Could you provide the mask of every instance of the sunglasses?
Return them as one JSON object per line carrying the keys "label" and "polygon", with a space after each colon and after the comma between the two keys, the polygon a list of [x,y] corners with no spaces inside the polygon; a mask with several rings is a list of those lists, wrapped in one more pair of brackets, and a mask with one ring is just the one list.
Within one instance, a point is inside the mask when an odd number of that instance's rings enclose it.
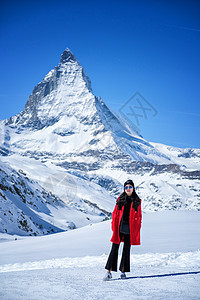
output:
{"label": "sunglasses", "polygon": [[125,186],[125,190],[129,189],[133,189],[133,186]]}

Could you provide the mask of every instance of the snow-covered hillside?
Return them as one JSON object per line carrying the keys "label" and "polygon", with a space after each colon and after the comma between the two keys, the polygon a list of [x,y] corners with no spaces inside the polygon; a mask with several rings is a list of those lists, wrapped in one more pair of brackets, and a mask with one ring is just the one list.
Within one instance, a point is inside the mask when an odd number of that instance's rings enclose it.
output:
{"label": "snow-covered hillside", "polygon": [[[34,173],[35,169],[40,175],[40,180],[41,184],[29,178],[20,168],[22,161],[18,160],[18,172],[10,168],[8,164],[0,162],[0,232],[3,233],[23,235],[37,235],[48,234],[84,226],[91,223],[99,222],[108,217],[113,205],[113,198],[109,194],[105,198],[106,191],[97,186],[95,193],[90,187],[86,187],[86,182],[80,179],[74,180],[74,176],[58,170],[55,173],[55,168],[50,171],[41,163],[34,164],[35,160],[31,163],[30,158],[27,163],[29,167]],[[92,191],[89,194],[87,188]],[[56,190],[58,197],[54,195]],[[91,198],[95,198],[92,203]],[[74,197],[76,198],[73,202]]]}

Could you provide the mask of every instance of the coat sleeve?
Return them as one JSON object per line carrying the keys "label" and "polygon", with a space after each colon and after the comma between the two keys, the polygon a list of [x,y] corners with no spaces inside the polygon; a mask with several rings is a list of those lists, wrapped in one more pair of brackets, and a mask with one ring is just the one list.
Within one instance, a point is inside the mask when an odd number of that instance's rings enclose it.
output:
{"label": "coat sleeve", "polygon": [[117,204],[117,202],[119,198],[118,198],[116,202],[116,204],[112,213],[112,217],[111,226],[112,231],[114,231],[116,222],[117,222],[117,220],[119,217],[119,212]]}

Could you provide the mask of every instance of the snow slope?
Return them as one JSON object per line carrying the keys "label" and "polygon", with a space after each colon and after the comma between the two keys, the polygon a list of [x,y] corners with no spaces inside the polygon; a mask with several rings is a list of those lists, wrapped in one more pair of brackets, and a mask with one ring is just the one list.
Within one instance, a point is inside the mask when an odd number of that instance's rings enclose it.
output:
{"label": "snow slope", "polygon": [[[40,235],[72,229],[86,225],[90,223],[100,222],[107,216],[106,212],[112,210],[113,204],[115,200],[102,188],[97,186],[96,189],[90,187],[91,184],[81,179],[74,179],[73,175],[67,174],[59,167],[49,168],[43,164],[32,159],[22,159],[22,157],[16,157],[16,170],[10,168],[8,163],[0,161],[0,232],[5,233],[23,235]],[[32,178],[36,178],[39,180],[30,180],[29,174],[25,173],[21,168],[22,164],[27,164],[27,171],[31,170]],[[57,193],[57,197],[53,194]]]}
{"label": "snow slope", "polygon": [[142,245],[131,247],[131,270],[128,280],[123,281],[119,280],[119,273],[113,272],[113,281],[103,283],[102,279],[105,273],[104,265],[108,256],[111,244],[109,241],[111,236],[110,221],[91,225],[71,231],[40,237],[28,237],[17,240],[2,242],[0,246],[1,251],[0,262],[0,299],[20,299],[52,299],[56,298],[61,299],[120,299],[124,297],[131,299],[199,299],[200,269],[200,223],[199,212],[176,212],[160,212],[143,214],[142,233]]}
{"label": "snow slope", "polygon": [[172,164],[173,163],[182,166],[182,168],[190,170],[199,170],[200,168],[200,149],[184,148],[173,147],[171,146],[158,143],[155,143],[151,142],[150,144],[152,145],[165,155],[168,156],[170,156]]}

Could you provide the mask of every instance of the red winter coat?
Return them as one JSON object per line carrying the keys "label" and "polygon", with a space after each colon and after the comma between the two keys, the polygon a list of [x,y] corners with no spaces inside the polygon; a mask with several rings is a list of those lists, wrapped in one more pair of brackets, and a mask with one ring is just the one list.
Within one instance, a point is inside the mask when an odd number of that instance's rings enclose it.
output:
{"label": "red winter coat", "polygon": [[[140,245],[140,232],[142,217],[141,208],[141,204],[139,205],[138,210],[136,212],[131,203],[129,219],[130,235],[130,244],[133,245]],[[111,240],[111,242],[115,243],[116,244],[120,244],[120,240],[119,231],[120,223],[123,215],[124,207],[123,205],[121,210],[118,210],[118,207],[116,203],[114,210],[112,214],[112,220],[111,225],[113,233]],[[123,242],[123,237],[121,241]],[[117,202],[119,199],[118,197]]]}

